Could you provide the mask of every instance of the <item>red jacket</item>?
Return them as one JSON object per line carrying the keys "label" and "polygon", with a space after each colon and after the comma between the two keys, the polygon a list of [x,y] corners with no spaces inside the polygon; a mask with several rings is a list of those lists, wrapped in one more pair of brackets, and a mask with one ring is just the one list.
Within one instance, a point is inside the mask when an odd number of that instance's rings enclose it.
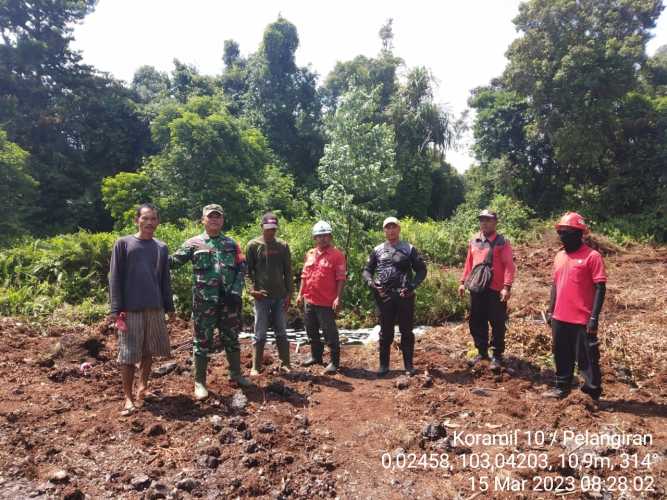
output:
{"label": "red jacket", "polygon": [[[489,288],[496,291],[502,290],[505,285],[511,286],[513,282],[516,269],[513,259],[512,249],[508,240],[503,237],[503,241],[498,243],[494,247],[493,262],[492,266],[493,272],[493,278]],[[493,242],[498,236],[497,232],[487,238],[480,232],[469,242],[466,260],[464,270],[460,282],[463,284],[470,273],[474,266],[483,262],[487,255],[490,247],[490,242]]]}

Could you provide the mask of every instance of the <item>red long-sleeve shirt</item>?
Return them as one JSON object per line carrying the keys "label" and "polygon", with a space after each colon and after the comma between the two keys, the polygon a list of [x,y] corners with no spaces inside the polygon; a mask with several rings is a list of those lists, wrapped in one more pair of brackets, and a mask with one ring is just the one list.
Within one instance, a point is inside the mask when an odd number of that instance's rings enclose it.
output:
{"label": "red long-sleeve shirt", "polygon": [[[513,282],[516,269],[513,259],[512,249],[508,240],[503,237],[504,243],[495,245],[494,249],[492,269],[493,269],[493,278],[489,288],[496,291],[502,290],[505,285],[511,286]],[[483,262],[487,255],[490,247],[490,242],[493,242],[497,237],[497,233],[492,234],[487,238],[480,232],[476,237],[470,240],[464,269],[460,282],[463,283],[470,273],[474,266]]]}

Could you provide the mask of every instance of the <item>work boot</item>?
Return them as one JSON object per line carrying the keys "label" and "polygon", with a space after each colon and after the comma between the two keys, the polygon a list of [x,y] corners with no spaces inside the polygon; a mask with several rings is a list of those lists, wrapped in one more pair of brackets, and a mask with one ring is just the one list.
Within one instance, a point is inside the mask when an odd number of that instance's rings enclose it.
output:
{"label": "work boot", "polygon": [[265,342],[258,341],[253,345],[253,349],[252,368],[250,373],[251,377],[258,376],[262,370],[263,360],[263,355]]}
{"label": "work boot", "polygon": [[248,387],[253,384],[241,375],[240,360],[241,351],[232,351],[227,353],[228,360],[229,364],[229,379],[235,382],[242,387]]}
{"label": "work boot", "polygon": [[602,389],[600,387],[596,388],[593,388],[586,385],[582,385],[580,390],[586,394],[587,394],[595,401],[599,401],[600,397],[602,393]]}
{"label": "work boot", "polygon": [[208,392],[206,386],[206,381],[208,358],[206,355],[195,355],[193,360],[194,368],[194,395],[195,399],[200,401],[206,399],[208,396]]}
{"label": "work boot", "polygon": [[503,359],[501,355],[495,355],[491,358],[491,362],[489,366],[490,370],[497,373],[500,372],[503,364]]}
{"label": "work boot", "polygon": [[416,371],[413,366],[413,352],[414,346],[406,346],[404,350],[402,351],[404,363],[405,373],[408,376],[412,376],[416,374]]}
{"label": "work boot", "polygon": [[569,390],[562,387],[557,387],[547,391],[542,394],[543,397],[553,399],[563,399],[569,395]]}
{"label": "work boot", "polygon": [[276,337],[276,345],[281,363],[281,369],[286,372],[290,372],[291,371],[289,342],[287,337]]}
{"label": "work boot", "polygon": [[302,366],[307,367],[316,364],[323,364],[322,356],[323,354],[323,347],[321,343],[315,344],[317,343],[311,343],[311,352],[309,357],[301,363]]}
{"label": "work boot", "polygon": [[340,353],[339,349],[334,349],[336,350],[331,350],[331,357],[330,362],[324,370],[323,373],[328,375],[336,373],[339,367],[340,357]]}
{"label": "work boot", "polygon": [[377,376],[383,376],[389,373],[390,359],[390,351],[391,345],[387,343],[380,340],[379,345],[379,368],[377,372]]}
{"label": "work boot", "polygon": [[467,363],[470,368],[474,368],[479,366],[482,363],[489,360],[488,355],[486,354],[479,354],[476,356],[471,361],[470,359]]}

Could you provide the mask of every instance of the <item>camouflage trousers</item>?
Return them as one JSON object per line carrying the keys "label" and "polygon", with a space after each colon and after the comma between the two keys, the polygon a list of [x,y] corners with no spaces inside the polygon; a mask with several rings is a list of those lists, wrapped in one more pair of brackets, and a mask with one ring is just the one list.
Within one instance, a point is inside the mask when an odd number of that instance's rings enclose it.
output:
{"label": "camouflage trousers", "polygon": [[[220,345],[228,356],[234,352],[241,351],[238,337],[241,326],[240,319],[240,313],[237,308],[222,304],[215,304],[205,303],[194,309],[192,314],[194,335],[193,348],[195,356],[207,356],[211,353],[219,350]],[[216,346],[214,334],[216,328],[219,332],[220,343]]]}

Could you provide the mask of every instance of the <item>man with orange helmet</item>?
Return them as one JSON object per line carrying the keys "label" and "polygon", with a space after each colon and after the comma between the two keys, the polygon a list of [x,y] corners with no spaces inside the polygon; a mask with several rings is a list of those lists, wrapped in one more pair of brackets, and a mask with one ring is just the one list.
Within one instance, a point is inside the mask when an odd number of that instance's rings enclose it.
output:
{"label": "man with orange helmet", "polygon": [[571,387],[575,361],[584,380],[584,385],[580,388],[595,400],[599,399],[602,392],[597,331],[599,315],[604,301],[607,280],[604,263],[601,255],[583,242],[583,234],[589,230],[582,216],[575,212],[567,212],[555,226],[563,248],[555,257],[549,310],[547,320],[552,328],[553,350],[556,368],[556,388],[544,394],[548,397],[561,398],[568,396]]}

